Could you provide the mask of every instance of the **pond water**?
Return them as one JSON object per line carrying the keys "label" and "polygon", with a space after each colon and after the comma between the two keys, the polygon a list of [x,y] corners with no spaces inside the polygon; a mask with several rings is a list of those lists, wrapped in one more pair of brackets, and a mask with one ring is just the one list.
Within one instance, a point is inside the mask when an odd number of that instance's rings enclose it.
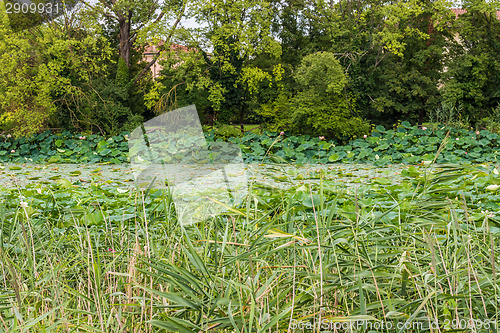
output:
{"label": "pond water", "polygon": [[[362,183],[368,183],[372,180],[378,178],[388,179],[392,182],[398,182],[401,178],[400,174],[402,170],[409,167],[404,165],[393,165],[381,168],[366,164],[333,164],[321,165],[317,164],[303,165],[268,164],[247,164],[235,171],[229,170],[225,173],[228,178],[241,180],[242,171],[249,184],[263,184],[281,188],[285,188],[302,183],[318,182],[322,174],[325,180],[341,184],[352,185]],[[0,166],[0,188],[7,188],[23,187],[31,183],[52,184],[61,178],[66,179],[77,186],[88,186],[92,183],[104,183],[135,187],[134,182],[136,172],[130,164],[113,165],[107,164],[22,164],[7,163]],[[221,175],[216,176],[216,171],[222,169],[218,165],[205,165],[201,166],[191,165],[186,166],[176,165],[166,171],[168,179],[174,178],[179,182],[188,181],[198,179],[197,184],[207,186],[219,180]]]}

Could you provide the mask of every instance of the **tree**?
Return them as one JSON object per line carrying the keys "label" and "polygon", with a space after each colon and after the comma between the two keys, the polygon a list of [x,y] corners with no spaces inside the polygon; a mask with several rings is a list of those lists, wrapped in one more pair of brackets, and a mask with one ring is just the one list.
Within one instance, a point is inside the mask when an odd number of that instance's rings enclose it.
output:
{"label": "tree", "polygon": [[208,91],[201,89],[197,86],[198,78],[206,69],[206,65],[202,54],[193,49],[177,51],[173,48],[167,55],[158,62],[163,68],[159,76],[154,82],[152,87],[145,96],[146,104],[156,115],[170,111],[179,108],[195,104],[201,120],[205,123],[209,121],[207,118],[210,106],[208,99]]}
{"label": "tree", "polygon": [[[85,0],[81,0],[83,4],[87,7],[86,13],[97,21],[107,18],[108,22],[112,22],[118,26],[118,36],[119,72],[122,79],[131,79],[130,84],[134,83],[141,79],[156,62],[163,51],[167,50],[171,43],[176,30],[181,20],[184,16],[188,4],[188,0],[176,0],[160,2],[159,0],[146,0],[142,1],[122,0],[100,0],[93,2]],[[158,46],[159,51],[158,55],[143,67],[138,73],[131,77],[127,74],[127,70],[131,68],[131,52],[137,45],[150,43],[152,38],[157,43],[160,37],[165,42]]]}
{"label": "tree", "polygon": [[[0,63],[0,106],[1,113],[0,122],[4,129],[12,129],[15,136],[27,136],[33,134],[47,126],[58,110],[58,103],[66,99],[74,99],[82,96],[82,91],[72,84],[72,76],[83,82],[88,83],[92,78],[101,76],[107,71],[106,62],[110,57],[110,49],[102,38],[87,34],[69,24],[52,24],[30,29],[30,31],[13,32],[9,27],[5,12],[1,10],[0,15]],[[99,57],[95,57],[95,50],[99,50]]]}
{"label": "tree", "polygon": [[203,1],[194,2],[196,20],[203,26],[192,34],[194,46],[202,53],[206,66],[206,71],[199,76],[196,86],[209,92],[208,99],[220,122],[227,122],[234,120],[243,121],[247,111],[247,106],[252,94],[258,93],[256,90],[260,82],[271,77],[276,71],[275,67],[269,68],[256,67],[253,60],[260,55],[277,58],[281,53],[280,45],[272,36],[270,26],[273,13],[269,3],[265,0],[235,0],[229,1],[219,0]]}
{"label": "tree", "polygon": [[[371,97],[363,101],[363,109],[368,111],[367,116],[374,120],[387,126],[391,126],[396,120],[403,119],[410,120],[421,124],[426,118],[426,111],[438,107],[441,99],[440,87],[445,66],[446,49],[453,43],[452,32],[450,25],[452,14],[448,8],[439,2],[429,1],[419,1],[422,7],[421,11],[401,22],[402,29],[412,29],[412,33],[407,33],[401,41],[404,47],[400,55],[390,53],[386,55],[384,61],[377,66],[367,67],[365,63],[360,66],[354,66],[352,76],[355,70],[364,79],[355,81],[358,99],[361,94],[365,94]],[[375,54],[367,54],[367,59],[374,58]],[[392,123],[383,122],[383,118],[391,119]]]}
{"label": "tree", "polygon": [[364,134],[369,131],[369,124],[358,116],[354,107],[355,103],[352,98],[348,101],[343,93],[348,80],[341,65],[332,52],[317,52],[303,58],[294,75],[298,88],[297,94],[293,96],[282,94],[274,102],[264,106],[261,113],[271,119],[273,129],[285,129],[295,133],[315,135],[344,140]]}
{"label": "tree", "polygon": [[321,51],[331,52],[335,54],[348,75],[349,80],[344,91],[344,97],[349,101],[353,96],[365,117],[385,125],[391,125],[403,117],[418,121],[424,118],[426,109],[436,104],[439,97],[438,84],[443,66],[442,57],[448,31],[447,26],[451,14],[445,2],[425,0],[395,1],[363,0],[359,1],[343,0],[333,2],[321,1],[309,2],[301,0],[280,2],[274,2],[278,15],[273,25],[282,42],[283,52],[281,59],[285,72],[283,81],[288,94],[294,95],[298,88],[293,73],[301,59],[309,54]]}
{"label": "tree", "polygon": [[500,105],[500,92],[498,88],[500,84],[500,22],[496,13],[500,6],[500,1],[473,0],[464,2],[465,14],[460,15],[456,21],[456,29],[458,42],[450,52],[444,88],[444,99],[448,105],[461,110],[463,118],[468,118],[472,124],[489,115],[489,113]]}

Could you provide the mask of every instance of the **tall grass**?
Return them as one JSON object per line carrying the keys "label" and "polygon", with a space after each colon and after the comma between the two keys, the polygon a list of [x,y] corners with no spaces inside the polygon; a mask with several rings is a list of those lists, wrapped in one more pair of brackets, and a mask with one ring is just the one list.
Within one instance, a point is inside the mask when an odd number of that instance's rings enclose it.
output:
{"label": "tall grass", "polygon": [[[357,323],[353,331],[366,332],[376,320],[394,323],[392,328],[378,329],[377,332],[398,332],[396,324],[438,323],[432,327],[419,326],[423,331],[444,332],[460,323],[466,332],[493,332],[498,315],[499,292],[497,251],[500,247],[495,221],[487,216],[479,223],[471,218],[475,205],[453,182],[467,175],[465,168],[449,166],[426,175],[411,187],[397,186],[390,188],[373,186],[346,187],[322,179],[310,184],[299,184],[288,190],[252,188],[245,204],[224,215],[190,226],[177,224],[171,201],[166,192],[137,192],[130,195],[130,202],[136,206],[136,220],[120,223],[106,221],[97,225],[84,225],[70,215],[61,215],[61,223],[55,223],[46,211],[30,216],[24,207],[14,211],[4,210],[1,218],[0,277],[0,332],[154,332],[162,330],[184,332],[260,332],[325,331],[337,323]],[[63,221],[69,227],[57,228]],[[154,194],[156,200],[146,200]],[[487,319],[490,328],[484,328]]]}

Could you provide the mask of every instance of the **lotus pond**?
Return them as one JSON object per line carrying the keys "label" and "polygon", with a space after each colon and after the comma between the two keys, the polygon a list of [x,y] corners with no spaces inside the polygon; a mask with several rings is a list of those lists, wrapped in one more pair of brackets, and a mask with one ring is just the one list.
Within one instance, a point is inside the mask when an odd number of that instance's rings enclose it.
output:
{"label": "lotus pond", "polygon": [[[212,130],[199,137],[205,138],[208,146],[213,147],[224,142],[240,146],[243,160],[248,164],[265,162],[270,163],[317,164],[338,163],[371,164],[379,167],[398,164],[417,164],[423,161],[429,162],[446,163],[472,164],[477,163],[496,163],[500,155],[500,135],[487,130],[475,131],[464,129],[450,128],[434,124],[432,128],[420,128],[404,121],[393,129],[386,129],[381,126],[375,127],[371,134],[343,142],[327,140],[323,137],[296,136],[286,132],[278,133],[265,131],[261,134],[247,133],[241,137],[221,138]],[[67,132],[56,134],[47,131],[29,138],[14,138],[0,135],[0,163],[14,162],[19,163],[76,163],[80,164],[109,163],[118,165],[130,161],[130,156],[141,150],[139,144],[134,148],[127,132],[107,138],[95,134],[89,135],[74,134]],[[161,140],[157,147],[171,157],[182,159],[185,155],[184,151],[196,148],[195,138],[181,140],[173,139],[168,142]]]}
{"label": "lotus pond", "polygon": [[366,164],[340,164],[292,166],[284,164],[251,164],[246,166],[249,183],[248,196],[242,204],[227,208],[225,213],[186,227],[178,223],[173,202],[167,191],[151,188],[141,190],[134,186],[133,173],[127,165],[6,164],[1,167],[0,252],[0,332],[146,332],[167,331],[190,332],[253,332],[332,331],[335,323],[360,322],[352,331],[369,332],[369,323],[393,323],[372,332],[398,332],[396,328],[417,323],[420,331],[446,332],[455,329],[470,332],[497,332],[500,296],[496,253],[500,249],[498,217],[500,180],[499,166],[492,163],[473,165],[444,164],[375,166]]}

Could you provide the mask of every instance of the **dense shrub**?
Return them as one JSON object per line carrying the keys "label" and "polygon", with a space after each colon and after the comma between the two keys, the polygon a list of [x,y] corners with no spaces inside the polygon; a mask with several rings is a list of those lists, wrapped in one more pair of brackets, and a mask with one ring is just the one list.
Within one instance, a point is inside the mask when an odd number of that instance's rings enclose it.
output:
{"label": "dense shrub", "polygon": [[296,134],[303,134],[317,136],[321,135],[331,139],[338,139],[345,140],[368,133],[369,123],[357,116],[354,98],[345,98],[344,91],[347,79],[341,66],[334,54],[327,52],[319,52],[305,56],[300,65],[294,73],[294,78],[300,90],[295,94],[284,92],[273,101],[263,106],[259,113],[270,120],[269,129],[278,130],[286,130]]}
{"label": "dense shrub", "polygon": [[241,137],[244,135],[243,134],[239,128],[233,127],[235,126],[225,124],[214,128],[214,139],[220,139],[227,140],[232,137]]}

